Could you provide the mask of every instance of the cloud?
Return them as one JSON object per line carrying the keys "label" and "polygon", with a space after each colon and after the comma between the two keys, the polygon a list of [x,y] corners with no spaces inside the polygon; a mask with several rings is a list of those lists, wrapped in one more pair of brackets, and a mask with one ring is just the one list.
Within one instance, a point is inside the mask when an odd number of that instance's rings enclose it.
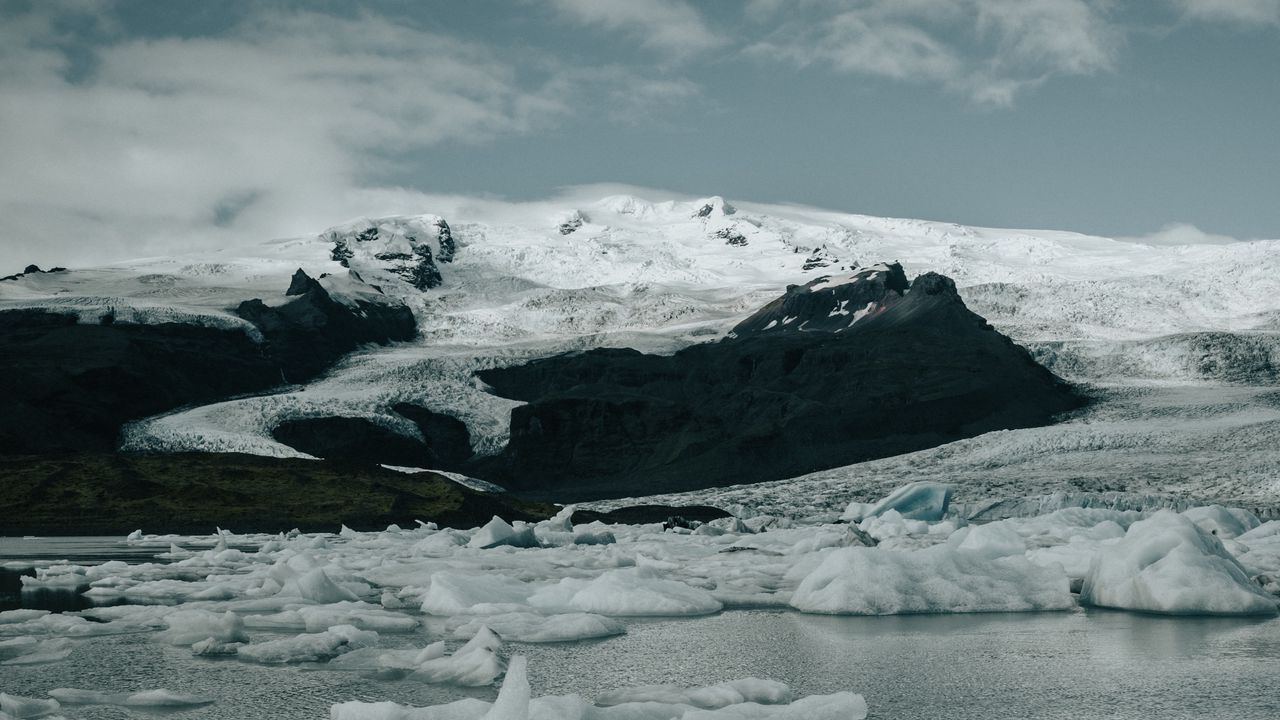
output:
{"label": "cloud", "polygon": [[708,27],[697,10],[682,0],[551,0],[550,5],[563,16],[580,25],[597,27],[635,37],[645,47],[679,59],[727,44],[728,40]]}
{"label": "cloud", "polygon": [[1113,68],[1124,33],[1106,18],[1107,0],[866,0],[853,4],[828,0],[799,0],[796,5],[767,0],[757,0],[748,7],[747,16],[758,23],[777,26],[746,50],[757,58],[786,60],[799,66],[824,65],[838,72],[938,84],[984,105],[1009,105],[1017,93],[1057,75],[1089,75]]}
{"label": "cloud", "polygon": [[225,37],[143,39],[115,37],[90,49],[92,70],[77,78],[60,27],[84,20],[81,9],[37,4],[32,11],[0,21],[0,58],[6,71],[0,79],[0,157],[5,157],[0,194],[0,240],[11,263],[84,264],[132,254],[164,253],[175,247],[215,246],[301,233],[377,209],[406,211],[412,195],[386,190],[386,201],[378,200],[377,176],[401,151],[444,143],[476,143],[498,136],[527,133],[557,121],[568,112],[565,89],[535,67],[518,70],[486,48],[366,15],[348,19],[312,13],[258,13]]}
{"label": "cloud", "polygon": [[1186,19],[1197,21],[1216,22],[1246,26],[1273,26],[1280,25],[1280,0],[1170,0]]}
{"label": "cloud", "polygon": [[1157,231],[1144,236],[1115,238],[1122,241],[1151,245],[1181,245],[1226,244],[1240,242],[1241,240],[1233,237],[1205,232],[1194,225],[1186,223],[1171,223]]}

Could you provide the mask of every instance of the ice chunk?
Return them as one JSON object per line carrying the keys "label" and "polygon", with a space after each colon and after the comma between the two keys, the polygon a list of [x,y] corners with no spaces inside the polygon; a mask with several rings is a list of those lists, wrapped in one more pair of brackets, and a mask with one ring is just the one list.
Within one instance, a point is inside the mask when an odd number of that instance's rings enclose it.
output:
{"label": "ice chunk", "polygon": [[29,636],[23,636],[0,642],[0,665],[31,665],[55,662],[66,659],[75,647],[69,639],[61,638],[42,640]]}
{"label": "ice chunk", "polygon": [[51,715],[60,710],[60,704],[56,699],[44,700],[11,695],[0,691],[0,713],[16,719],[35,718]]}
{"label": "ice chunk", "polygon": [[1147,519],[1133,523],[1122,540],[1101,547],[1095,556],[1081,590],[1081,601],[1099,606],[1168,614],[1246,615],[1277,615],[1277,602],[1251,581],[1247,573],[1216,537],[1203,530],[1186,517],[1170,511],[1162,511]]}
{"label": "ice chunk", "polygon": [[421,609],[424,613],[436,615],[488,614],[526,610],[531,587],[527,584],[500,574],[470,574],[441,571],[431,575],[430,585],[422,600]]}
{"label": "ice chunk", "polygon": [[527,662],[523,655],[515,655],[511,659],[502,685],[495,701],[487,713],[483,716],[483,720],[529,720],[531,691],[527,678],[526,668]]}
{"label": "ice chunk", "polygon": [[28,622],[51,614],[49,610],[26,609],[18,609],[0,612],[0,625],[5,625]]}
{"label": "ice chunk", "polygon": [[1058,566],[1042,567],[1031,563],[1023,554],[1005,555],[1010,546],[982,539],[973,543],[978,547],[962,548],[963,539],[911,552],[870,548],[844,548],[831,551],[821,563],[802,580],[792,596],[791,605],[803,612],[869,615],[963,612],[1007,612],[1069,609],[1073,604],[1066,573]]}
{"label": "ice chunk", "polygon": [[577,506],[571,504],[565,506],[552,517],[538,524],[537,528],[553,532],[573,532],[574,528],[571,519]]}
{"label": "ice chunk", "polygon": [[97,691],[66,688],[49,690],[49,695],[64,704],[79,705],[114,705],[149,708],[173,708],[188,707],[212,704],[214,700],[207,698],[160,689],[142,691],[131,693],[108,693]]}
{"label": "ice chunk", "polygon": [[850,503],[842,519],[857,522],[867,518],[879,516],[890,510],[896,510],[904,519],[913,520],[938,521],[943,518],[949,505],[952,491],[950,485],[935,482],[921,481],[908,484],[896,489],[887,496],[868,508],[862,503]]}
{"label": "ice chunk", "polygon": [[1259,526],[1261,522],[1253,513],[1237,508],[1227,508],[1220,505],[1193,507],[1181,513],[1204,531],[1221,539],[1234,539]]}
{"label": "ice chunk", "polygon": [[487,626],[503,638],[511,641],[535,643],[564,642],[625,634],[625,626],[619,621],[599,615],[584,613],[573,613],[550,615],[542,615],[534,613],[509,613],[489,616],[460,625],[454,632],[455,637],[466,638],[472,637],[480,628]]}
{"label": "ice chunk", "polygon": [[670,685],[643,686],[612,691],[596,697],[596,704],[603,706],[614,706],[629,703],[652,703],[681,704],[703,709],[714,709],[745,703],[768,705],[788,704],[793,700],[789,686],[780,682],[755,678],[746,678],[703,688],[686,688]]}
{"label": "ice chunk", "polygon": [[335,603],[343,601],[356,601],[360,599],[349,590],[334,583],[324,569],[318,567],[310,570],[297,577],[288,578],[277,595],[288,597],[296,597],[313,602],[323,604]]}
{"label": "ice chunk", "polygon": [[274,614],[249,616],[244,620],[246,627],[279,630],[305,630],[309,632],[319,632],[338,625],[353,625],[360,629],[381,632],[410,632],[417,628],[418,620],[402,613],[392,612],[368,603],[345,601],[337,603],[323,605],[305,606]]}
{"label": "ice chunk", "polygon": [[537,547],[538,543],[533,526],[523,525],[519,530],[495,515],[488,524],[477,530],[468,543],[468,547],[484,549],[506,545],[523,548]]}
{"label": "ice chunk", "polygon": [[593,579],[564,578],[558,584],[541,588],[529,598],[530,604],[551,611],[573,610],[612,616],[676,616],[709,614],[722,610],[722,604],[708,591],[663,577],[663,572],[651,567],[639,567],[606,571]]}
{"label": "ice chunk", "polygon": [[353,626],[341,624],[322,633],[306,634],[242,646],[238,648],[237,655],[242,659],[265,664],[324,661],[350,651],[376,644],[378,637],[376,632],[359,630]]}
{"label": "ice chunk", "polygon": [[168,629],[158,634],[157,638],[172,645],[187,646],[206,639],[212,639],[218,642],[247,642],[249,638],[245,630],[245,621],[231,611],[220,614],[198,609],[176,611],[165,616]]}
{"label": "ice chunk", "polygon": [[432,683],[446,683],[467,686],[480,686],[492,684],[506,669],[506,665],[498,654],[502,640],[487,627],[481,627],[473,638],[451,655],[426,659],[411,676],[415,679]]}
{"label": "ice chunk", "polygon": [[579,545],[603,545],[613,544],[617,542],[615,534],[601,523],[594,523],[573,529],[573,543]]}

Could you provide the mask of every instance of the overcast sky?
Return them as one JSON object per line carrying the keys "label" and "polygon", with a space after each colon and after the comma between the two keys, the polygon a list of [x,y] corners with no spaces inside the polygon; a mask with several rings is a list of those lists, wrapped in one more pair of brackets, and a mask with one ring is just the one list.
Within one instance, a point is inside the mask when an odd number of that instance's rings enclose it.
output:
{"label": "overcast sky", "polygon": [[988,226],[1048,228],[1172,240],[1280,237],[1280,0],[720,0],[486,0],[422,2],[0,1],[0,272],[30,262],[68,265],[310,233],[358,215],[431,211],[433,193],[532,199],[556,195],[563,186],[613,181],[741,200],[794,202],[866,214],[925,218]]}

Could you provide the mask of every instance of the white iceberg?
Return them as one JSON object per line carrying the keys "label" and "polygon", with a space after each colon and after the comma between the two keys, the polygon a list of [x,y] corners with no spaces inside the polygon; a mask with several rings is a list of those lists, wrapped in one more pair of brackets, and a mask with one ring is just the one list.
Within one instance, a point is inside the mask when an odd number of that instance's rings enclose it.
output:
{"label": "white iceberg", "polygon": [[234,613],[226,612],[221,614],[199,609],[175,611],[163,617],[169,628],[158,634],[157,638],[169,644],[183,646],[188,646],[210,638],[220,643],[247,642],[249,638],[245,629],[244,620]]}
{"label": "white iceberg", "polygon": [[266,664],[324,661],[350,651],[375,645],[379,639],[377,633],[370,631],[362,631],[348,624],[331,628],[321,633],[305,634],[241,646],[237,650],[237,656],[245,660]]}
{"label": "white iceberg", "polygon": [[611,616],[681,616],[709,614],[719,612],[723,606],[710,592],[675,580],[667,579],[661,571],[652,567],[637,567],[605,571],[594,579],[564,578],[557,584],[540,588],[528,599],[531,605],[552,612],[576,611]]}
{"label": "white iceberg", "polygon": [[482,628],[488,627],[504,639],[517,642],[538,643],[565,642],[625,634],[625,626],[617,620],[599,615],[587,613],[574,613],[543,615],[535,613],[520,612],[486,616],[481,620],[473,620],[458,627],[454,632],[455,637],[470,638]]}
{"label": "white iceberg", "polygon": [[1006,529],[987,529],[979,527],[958,531],[946,543],[914,551],[904,551],[854,547],[833,550],[801,582],[793,594],[790,605],[804,612],[836,614],[878,615],[920,613],[1011,612],[1071,609],[1074,605],[1067,576],[1060,566],[1037,566],[1026,558],[1020,538]]}
{"label": "white iceberg", "polygon": [[1081,601],[1092,605],[1164,614],[1193,615],[1277,615],[1277,601],[1252,582],[1248,574],[1217,538],[1186,517],[1170,511],[1162,511],[1149,518],[1132,524],[1123,538],[1100,548],[1083,583]]}

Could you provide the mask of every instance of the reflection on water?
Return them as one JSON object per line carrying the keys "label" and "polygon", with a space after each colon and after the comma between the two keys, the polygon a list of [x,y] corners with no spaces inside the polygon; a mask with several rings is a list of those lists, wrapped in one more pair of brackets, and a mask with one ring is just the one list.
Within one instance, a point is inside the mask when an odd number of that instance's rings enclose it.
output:
{"label": "reflection on water", "polygon": [[22,608],[41,609],[62,612],[81,610],[98,605],[81,595],[89,586],[24,589],[21,580],[22,576],[35,576],[34,566],[47,566],[61,560],[76,564],[96,564],[115,560],[134,563],[155,561],[155,555],[168,548],[128,545],[118,536],[105,537],[28,537],[24,538],[0,537],[0,611]]}

